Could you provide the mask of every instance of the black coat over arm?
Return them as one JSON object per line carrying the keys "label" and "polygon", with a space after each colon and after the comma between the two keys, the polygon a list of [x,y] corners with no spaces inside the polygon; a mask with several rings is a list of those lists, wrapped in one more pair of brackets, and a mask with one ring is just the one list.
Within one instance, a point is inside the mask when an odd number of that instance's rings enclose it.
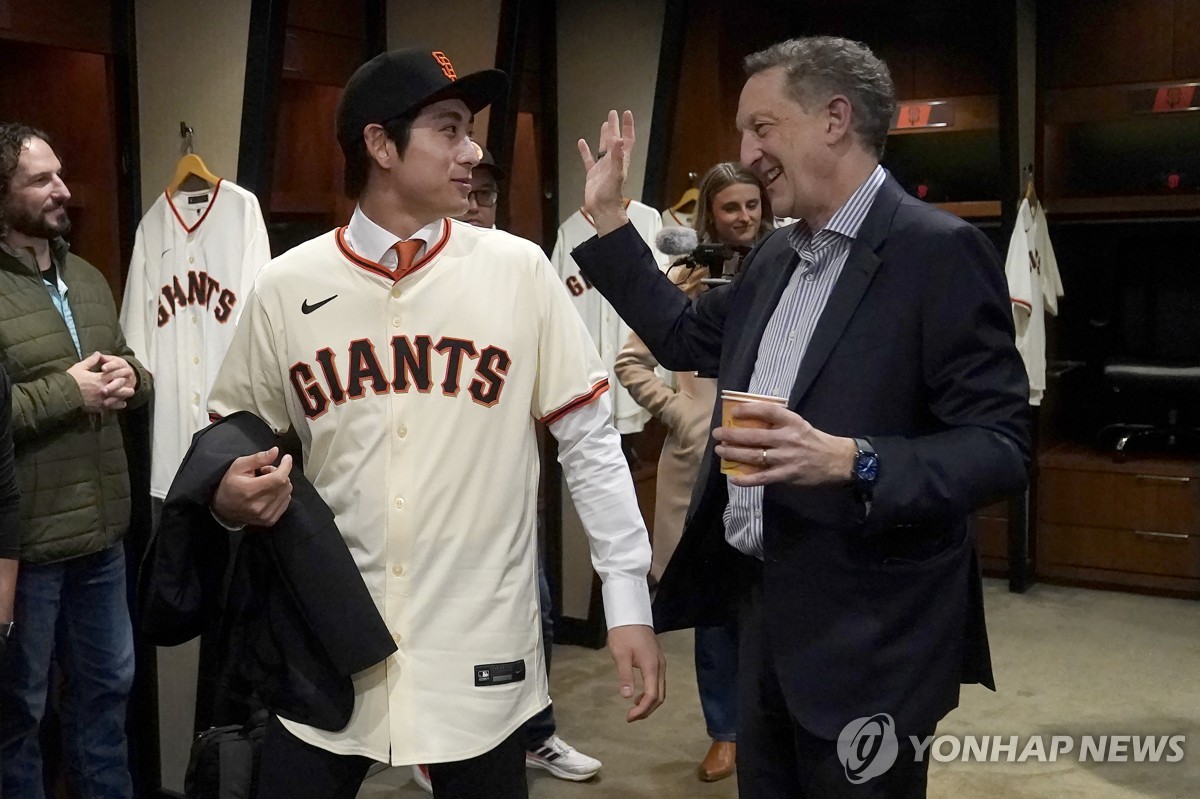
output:
{"label": "black coat over arm", "polygon": [[202,662],[218,672],[200,675],[213,697],[212,724],[244,723],[251,693],[274,713],[327,730],[340,730],[350,719],[354,698],[351,675],[380,662],[397,649],[335,522],[333,512],[298,468],[291,473],[293,493],[289,508],[270,530],[247,529],[237,550],[231,549],[231,533],[216,522],[208,505],[226,471],[236,458],[272,448],[278,440],[266,423],[251,413],[240,411],[197,433],[164,501],[162,518],[139,572],[139,627],[153,643],[164,646],[176,645],[203,634]]}

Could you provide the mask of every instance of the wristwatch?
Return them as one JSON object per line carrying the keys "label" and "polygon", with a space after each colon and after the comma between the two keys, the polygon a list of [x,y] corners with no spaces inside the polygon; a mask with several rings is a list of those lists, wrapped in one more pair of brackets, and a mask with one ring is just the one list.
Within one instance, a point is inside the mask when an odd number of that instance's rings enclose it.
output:
{"label": "wristwatch", "polygon": [[867,439],[859,438],[853,438],[856,448],[851,475],[852,481],[864,499],[870,500],[878,474],[879,464],[879,458],[873,447]]}

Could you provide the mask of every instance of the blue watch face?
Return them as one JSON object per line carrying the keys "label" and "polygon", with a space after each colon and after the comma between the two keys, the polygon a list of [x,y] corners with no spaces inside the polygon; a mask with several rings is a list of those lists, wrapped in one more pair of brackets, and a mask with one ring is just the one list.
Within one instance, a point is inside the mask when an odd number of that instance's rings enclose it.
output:
{"label": "blue watch face", "polygon": [[855,467],[855,474],[857,479],[861,482],[872,484],[875,482],[878,470],[878,458],[874,453],[860,452],[856,458]]}

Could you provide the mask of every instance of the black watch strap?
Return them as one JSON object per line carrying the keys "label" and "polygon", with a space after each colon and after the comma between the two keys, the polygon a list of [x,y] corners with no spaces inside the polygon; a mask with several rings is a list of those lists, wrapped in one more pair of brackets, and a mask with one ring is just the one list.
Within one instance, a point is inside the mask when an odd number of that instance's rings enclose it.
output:
{"label": "black watch strap", "polygon": [[878,471],[878,455],[868,440],[863,438],[853,438],[856,450],[851,476],[851,480],[864,495],[869,498],[874,487]]}

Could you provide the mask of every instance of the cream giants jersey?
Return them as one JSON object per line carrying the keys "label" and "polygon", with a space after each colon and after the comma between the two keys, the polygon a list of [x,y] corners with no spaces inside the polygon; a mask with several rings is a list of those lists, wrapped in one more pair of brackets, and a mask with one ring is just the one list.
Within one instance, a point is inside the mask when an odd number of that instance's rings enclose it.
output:
{"label": "cream giants jersey", "polygon": [[1040,204],[1034,210],[1027,199],[1023,199],[1019,207],[1017,220],[1010,242],[1005,267],[1015,325],[1017,348],[1026,367],[1030,389],[1029,403],[1035,406],[1040,405],[1046,386],[1046,333],[1045,314],[1058,315],[1058,300],[1064,293],[1055,255],[1049,239],[1047,221]]}
{"label": "cream giants jersey", "polygon": [[[649,419],[649,413],[639,406],[615,377],[612,368],[631,331],[605,298],[585,279],[570,253],[574,248],[596,235],[595,227],[583,211],[579,209],[560,226],[551,259],[577,310],[588,329],[606,367],[610,373],[615,427],[622,434],[638,433]],[[639,202],[630,201],[626,210],[631,222],[654,253],[664,270],[669,260],[655,249],[655,237],[663,225],[659,212]]]}
{"label": "cream giants jersey", "polygon": [[254,278],[270,257],[268,238],[256,195],[228,181],[220,181],[212,190],[160,195],[138,226],[121,312],[121,328],[131,348],[155,377],[151,454],[151,496],[164,498],[194,434],[208,425],[207,395],[227,349]]}
{"label": "cream giants jersey", "polygon": [[351,251],[342,228],[296,247],[270,263],[260,274],[211,394],[209,407],[216,415],[251,410],[278,432],[294,426],[303,445],[305,472],[329,506],[399,651],[354,677],[355,705],[347,728],[331,733],[284,720],[290,732],[321,749],[402,765],[467,759],[491,750],[548,702],[537,598],[536,491],[540,469],[534,421],[554,422],[608,390],[607,372],[550,264],[537,246],[516,236],[446,220],[423,256],[397,281],[388,269]]}

